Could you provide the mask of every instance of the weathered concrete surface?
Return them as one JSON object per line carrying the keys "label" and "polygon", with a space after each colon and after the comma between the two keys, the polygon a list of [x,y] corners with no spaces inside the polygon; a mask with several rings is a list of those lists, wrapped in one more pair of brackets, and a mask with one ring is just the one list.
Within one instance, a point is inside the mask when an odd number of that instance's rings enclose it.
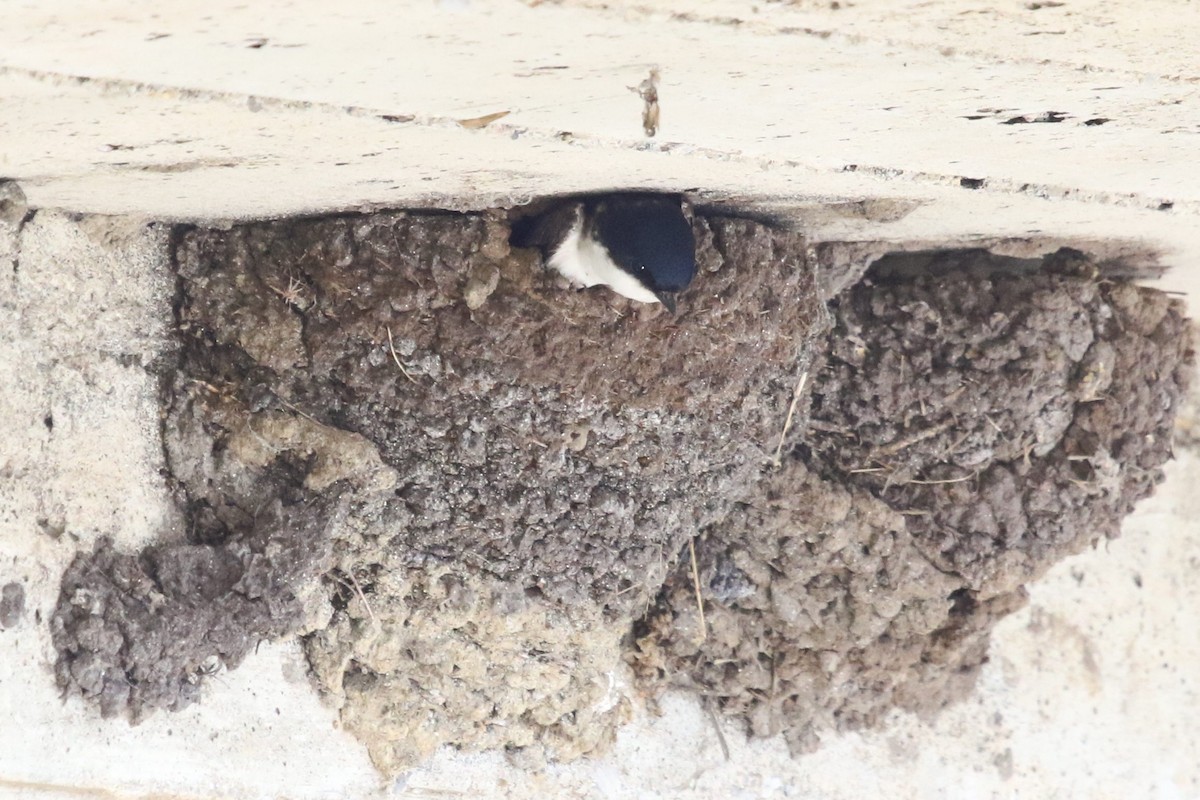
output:
{"label": "weathered concrete surface", "polygon": [[[360,786],[375,785],[367,760],[346,735],[333,730],[331,716],[310,690],[298,647],[261,647],[253,669],[211,677],[208,686],[232,687],[239,699],[149,720],[139,727],[114,726],[72,700],[64,702],[46,670],[53,661],[49,612],[59,592],[59,576],[80,549],[89,550],[100,536],[110,537],[124,551],[185,536],[159,471],[164,467],[157,385],[151,370],[167,352],[172,286],[165,229],[96,218],[80,224],[54,212],[43,212],[19,226],[0,221],[0,249],[17,257],[0,275],[0,415],[5,421],[0,439],[0,585],[22,587],[24,607],[0,622],[0,716],[9,721],[0,735],[0,797],[70,797],[92,790],[136,796],[148,791],[177,792],[185,796],[220,796],[233,759],[247,758],[228,791],[236,793],[257,781],[262,788],[292,780],[309,792],[341,792],[360,774]],[[311,750],[293,750],[299,741]],[[270,728],[287,735],[264,735]]]}
{"label": "weathered concrete surface", "polygon": [[[676,7],[688,20],[629,6],[343,3],[338,20],[312,4],[174,5],[168,16],[141,17],[63,1],[55,5],[10,2],[0,9],[0,175],[20,178],[35,206],[202,220],[254,217],[373,204],[481,207],[548,192],[616,184],[700,189],[712,201],[755,200],[800,222],[815,241],[850,241],[853,253],[969,242],[1023,255],[1045,253],[1065,240],[1136,267],[1175,264],[1169,286],[1187,289],[1197,262],[1195,61],[1196,9],[1160,1],[1115,10],[1097,1],[981,9],[965,2],[898,4],[877,0],[834,9],[824,4]],[[313,699],[295,650],[264,647],[238,670],[205,682],[206,703],[130,730],[103,723],[74,699],[60,705],[45,671],[54,658],[43,618],[75,542],[108,533],[132,550],[171,513],[148,479],[161,464],[151,384],[135,358],[158,347],[106,312],[125,309],[144,324],[163,253],[116,246],[146,235],[135,222],[93,237],[60,217],[36,219],[29,234],[48,244],[21,300],[9,294],[0,367],[16,379],[0,397],[7,419],[19,419],[0,446],[1,583],[26,588],[14,625],[0,632],[0,711],[15,724],[0,733],[0,790],[14,797],[74,796],[81,790],[232,797],[365,797],[378,782],[361,752]],[[397,796],[456,790],[470,796],[727,796],[732,794],[914,797],[951,791],[1102,797],[1196,795],[1194,721],[1200,648],[1194,630],[1197,466],[1187,453],[1159,495],[1128,523],[1125,538],[1063,565],[1034,589],[1033,605],[1001,627],[979,697],[928,726],[901,715],[885,733],[839,738],[799,763],[787,762],[779,741],[747,745],[725,728],[735,761],[725,764],[708,718],[694,705],[670,699],[660,720],[640,716],[609,759],[530,776],[507,768],[499,756],[466,758],[445,752],[391,790]],[[653,63],[663,67],[664,128],[654,143],[640,139],[638,100],[627,91]],[[451,121],[503,110],[514,112],[479,131]],[[0,227],[0,264],[16,253],[14,227]],[[483,37],[520,24],[516,50]],[[89,340],[121,355],[107,375]],[[556,47],[532,36],[572,35],[568,29],[591,33]],[[1061,122],[1032,122],[1051,110],[1068,112]],[[524,66],[492,60],[491,53],[527,59]],[[647,732],[670,749],[647,748]]]}
{"label": "weathered concrete surface", "polygon": [[[363,206],[484,208],[545,193],[622,186],[698,189],[701,198],[761,202],[800,220],[813,240],[974,243],[1004,239],[1091,242],[1090,251],[1121,249],[1138,264],[1196,264],[1200,253],[1200,196],[1193,154],[1200,125],[1196,64],[1182,55],[1200,27],[1196,9],[1159,2],[1118,9],[1098,2],[991,9],[960,0],[936,3],[754,4],[639,6],[635,4],[458,2],[397,4],[376,0],[342,3],[335,19],[314,2],[183,2],[167,16],[123,14],[61,0],[49,3],[8,3],[0,11],[0,82],[7,100],[0,126],[0,173],[20,179],[34,205],[180,219],[256,218]],[[629,91],[655,64],[662,69],[662,131],[649,142],[640,133],[640,100]],[[462,128],[457,121],[511,112],[481,129]]]}

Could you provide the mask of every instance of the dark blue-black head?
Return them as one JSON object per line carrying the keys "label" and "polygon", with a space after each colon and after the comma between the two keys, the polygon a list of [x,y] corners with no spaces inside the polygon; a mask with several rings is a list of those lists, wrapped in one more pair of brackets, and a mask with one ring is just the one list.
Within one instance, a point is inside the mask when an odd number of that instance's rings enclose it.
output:
{"label": "dark blue-black head", "polygon": [[676,196],[631,193],[608,195],[591,199],[585,203],[585,235],[590,235],[606,249],[615,264],[633,276],[648,289],[671,311],[675,311],[674,296],[689,285],[695,275],[695,243],[692,227],[683,212],[680,198]]}

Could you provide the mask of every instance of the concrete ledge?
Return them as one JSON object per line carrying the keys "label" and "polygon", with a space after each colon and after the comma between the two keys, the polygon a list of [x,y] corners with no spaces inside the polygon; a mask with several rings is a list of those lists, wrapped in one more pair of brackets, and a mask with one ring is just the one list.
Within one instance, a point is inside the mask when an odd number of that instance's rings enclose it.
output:
{"label": "concrete ledge", "polygon": [[[1200,26],[1194,9],[1113,9],[1096,2],[982,13],[963,0],[905,5],[869,2],[843,7],[673,3],[667,6],[458,2],[409,4],[356,0],[331,18],[317,4],[190,2],[173,5],[170,18],[118,16],[72,3],[8,6],[0,12],[0,84],[11,102],[0,124],[0,172],[20,181],[34,206],[184,220],[251,219],[367,207],[478,208],[516,203],[540,194],[621,186],[695,190],[700,200],[764,204],[802,223],[815,240],[963,243],[999,239],[1120,241],[1147,263],[1181,267],[1197,261],[1200,204],[1192,156],[1199,125],[1196,78],[1167,43]],[[641,134],[641,101],[630,91],[654,65],[661,68],[662,131],[651,141]],[[886,201],[886,214],[863,209],[863,200]],[[483,128],[473,121],[509,111]],[[1131,44],[1130,28],[1148,37]]]}

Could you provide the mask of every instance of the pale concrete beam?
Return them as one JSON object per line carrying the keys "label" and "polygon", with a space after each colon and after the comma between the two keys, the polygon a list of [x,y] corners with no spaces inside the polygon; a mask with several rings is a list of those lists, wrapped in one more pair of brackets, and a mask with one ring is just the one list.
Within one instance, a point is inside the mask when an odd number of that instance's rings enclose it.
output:
{"label": "pale concrete beam", "polygon": [[[900,5],[875,1],[850,6],[673,2],[651,8],[634,4],[397,3],[369,0],[339,4],[337,15],[319,3],[180,2],[167,14],[116,14],[106,6],[59,1],[0,7],[0,77],[9,110],[0,121],[0,173],[20,179],[33,206],[189,220],[242,219],[375,206],[477,207],[515,203],[538,194],[627,186],[695,189],[702,199],[765,202],[802,220],[815,239],[960,244],[1015,237],[1045,248],[1066,240],[1124,239],[1124,252],[1141,251],[1141,263],[1188,264],[1200,257],[1200,199],[1195,152],[1200,126],[1196,67],[1170,45],[1200,36],[1200,13],[1161,3],[1119,10],[1098,2],[982,11],[964,0]],[[662,131],[651,141],[641,134],[641,100],[629,90],[654,66],[662,68]],[[899,203],[912,214],[836,213],[863,199]],[[510,111],[483,129],[465,130],[455,121]],[[803,213],[833,203],[836,212]]]}

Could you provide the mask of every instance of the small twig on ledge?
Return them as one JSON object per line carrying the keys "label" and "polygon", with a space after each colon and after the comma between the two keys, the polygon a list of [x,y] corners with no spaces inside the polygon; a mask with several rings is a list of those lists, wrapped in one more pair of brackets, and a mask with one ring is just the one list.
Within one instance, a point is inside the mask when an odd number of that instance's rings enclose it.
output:
{"label": "small twig on ledge", "polygon": [[639,95],[643,101],[642,121],[644,132],[647,137],[654,137],[658,130],[660,119],[660,110],[658,94],[658,83],[660,75],[658,68],[651,68],[648,77],[636,86],[627,88]]}

